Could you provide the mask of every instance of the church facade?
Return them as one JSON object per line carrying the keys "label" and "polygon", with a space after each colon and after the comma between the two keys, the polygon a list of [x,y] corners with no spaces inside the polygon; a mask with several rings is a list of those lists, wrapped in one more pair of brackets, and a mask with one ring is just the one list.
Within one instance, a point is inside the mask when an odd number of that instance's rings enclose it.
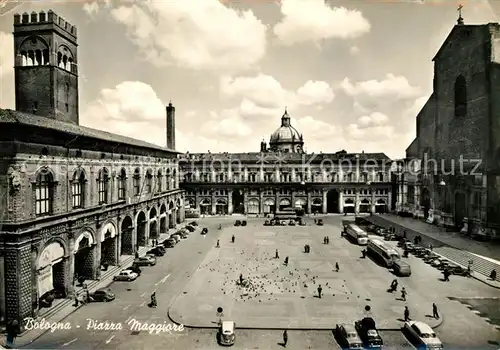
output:
{"label": "church facade", "polygon": [[281,119],[281,125],[271,136],[268,144],[262,141],[259,152],[247,153],[220,153],[186,154],[180,155],[179,164],[182,173],[181,186],[186,192],[186,206],[204,215],[220,215],[238,213],[248,215],[263,215],[275,213],[291,208],[302,208],[307,213],[339,213],[386,212],[394,205],[391,190],[391,170],[392,162],[384,153],[349,153],[342,151],[331,154],[324,153],[312,154],[305,153],[303,135],[292,126],[289,114],[286,110]]}
{"label": "church facade", "polygon": [[498,116],[500,112],[500,41],[500,26],[497,22],[481,25],[466,25],[461,16],[434,58],[434,69],[433,92],[416,118],[417,136],[406,151],[407,158],[399,162],[399,170],[396,176],[398,185],[396,210],[400,213],[422,218],[437,225],[458,229],[464,234],[481,239],[498,239],[500,235],[500,140]]}
{"label": "church facade", "polygon": [[[126,259],[132,259],[136,252],[150,245],[152,239],[158,239],[184,220],[184,196],[179,184],[178,152],[174,152],[175,140],[172,132],[167,133],[170,149],[79,125],[77,39],[76,28],[52,12],[14,15],[16,111],[0,109],[0,276],[0,326],[15,319],[22,326],[24,319],[47,311],[55,298],[69,298],[73,295],[78,277],[88,281],[101,279],[103,265],[118,265]],[[170,104],[166,109],[167,129],[174,130],[175,108]]]}

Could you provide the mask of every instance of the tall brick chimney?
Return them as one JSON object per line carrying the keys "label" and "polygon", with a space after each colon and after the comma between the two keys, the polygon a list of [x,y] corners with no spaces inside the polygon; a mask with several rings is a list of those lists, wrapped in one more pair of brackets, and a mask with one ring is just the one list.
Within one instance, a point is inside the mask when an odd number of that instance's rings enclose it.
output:
{"label": "tall brick chimney", "polygon": [[167,148],[173,150],[175,150],[175,108],[170,101],[168,105],[166,108],[166,126],[167,144]]}

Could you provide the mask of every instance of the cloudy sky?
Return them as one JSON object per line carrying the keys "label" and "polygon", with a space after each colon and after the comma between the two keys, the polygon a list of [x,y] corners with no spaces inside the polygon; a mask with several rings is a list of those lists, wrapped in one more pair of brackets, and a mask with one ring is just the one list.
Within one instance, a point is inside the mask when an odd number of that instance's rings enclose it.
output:
{"label": "cloudy sky", "polygon": [[[432,58],[456,22],[458,2],[450,0],[408,0],[404,1],[334,0],[226,0],[100,1],[95,2],[73,1],[54,1],[49,4],[56,13],[79,28],[80,124],[165,145],[165,106],[171,100],[176,107],[177,150],[194,152],[251,152],[259,150],[260,140],[268,138],[278,125],[286,105],[294,125],[303,134],[307,152],[333,152],[344,149],[350,152],[384,152],[391,157],[401,157],[415,135],[415,117],[432,90]],[[49,10],[35,1],[16,6],[6,4],[0,22],[0,108],[14,108],[13,71],[12,14],[16,12]],[[479,0],[463,1],[465,23],[478,24],[498,21],[487,1]]]}

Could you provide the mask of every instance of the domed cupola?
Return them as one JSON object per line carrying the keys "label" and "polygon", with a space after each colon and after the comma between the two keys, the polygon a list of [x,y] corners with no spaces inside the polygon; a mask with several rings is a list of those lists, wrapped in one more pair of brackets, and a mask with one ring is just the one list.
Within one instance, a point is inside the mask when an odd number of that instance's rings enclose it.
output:
{"label": "domed cupola", "polygon": [[303,136],[291,125],[291,119],[286,109],[281,119],[281,126],[271,135],[269,145],[271,151],[279,152],[302,153],[304,144],[303,140]]}

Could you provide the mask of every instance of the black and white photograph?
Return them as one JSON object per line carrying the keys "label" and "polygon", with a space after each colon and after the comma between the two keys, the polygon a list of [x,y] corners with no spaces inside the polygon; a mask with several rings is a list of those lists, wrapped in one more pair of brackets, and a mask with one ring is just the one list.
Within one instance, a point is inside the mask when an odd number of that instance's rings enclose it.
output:
{"label": "black and white photograph", "polygon": [[28,1],[0,0],[0,349],[125,350],[307,349],[500,350],[500,55],[500,0],[94,0]]}

